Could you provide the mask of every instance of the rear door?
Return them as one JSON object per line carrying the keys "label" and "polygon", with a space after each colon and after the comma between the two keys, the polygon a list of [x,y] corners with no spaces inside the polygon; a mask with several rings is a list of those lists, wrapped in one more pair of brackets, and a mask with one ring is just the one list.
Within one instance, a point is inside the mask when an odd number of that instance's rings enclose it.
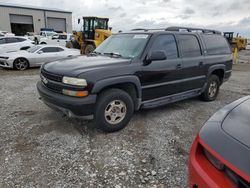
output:
{"label": "rear door", "polygon": [[186,91],[190,91],[190,90],[202,88],[205,83],[206,79],[205,73],[204,56],[202,52],[201,44],[197,36],[192,34],[177,34],[176,36],[177,38],[180,55],[180,56],[182,60],[181,75],[182,75],[180,87],[181,87],[183,92]]}
{"label": "rear door", "polygon": [[140,78],[142,85],[142,100],[145,101],[152,99],[156,99],[159,98],[178,93],[181,91],[178,81],[181,76],[180,71],[181,64],[181,60],[178,56],[176,41],[174,35],[170,34],[163,34],[156,36],[156,39],[150,39],[154,41],[149,51],[149,55],[153,51],[161,50],[165,52],[167,59],[158,61],[153,61],[148,65],[142,67],[142,73]]}

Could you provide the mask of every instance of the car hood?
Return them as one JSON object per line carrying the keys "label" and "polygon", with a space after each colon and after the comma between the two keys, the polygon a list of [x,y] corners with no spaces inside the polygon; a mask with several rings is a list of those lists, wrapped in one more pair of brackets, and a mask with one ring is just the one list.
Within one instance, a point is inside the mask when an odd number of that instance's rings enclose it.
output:
{"label": "car hood", "polygon": [[63,59],[48,63],[44,64],[43,69],[48,72],[60,75],[64,75],[69,76],[76,77],[80,74],[89,71],[101,68],[102,67],[118,66],[118,65],[126,63],[128,64],[132,61],[131,60],[119,58],[113,58],[105,56],[78,56],[74,57],[66,58]]}
{"label": "car hood", "polygon": [[224,121],[223,120],[222,128],[226,133],[246,146],[250,148],[250,99],[248,99],[241,103],[232,110],[230,112],[226,117]]}

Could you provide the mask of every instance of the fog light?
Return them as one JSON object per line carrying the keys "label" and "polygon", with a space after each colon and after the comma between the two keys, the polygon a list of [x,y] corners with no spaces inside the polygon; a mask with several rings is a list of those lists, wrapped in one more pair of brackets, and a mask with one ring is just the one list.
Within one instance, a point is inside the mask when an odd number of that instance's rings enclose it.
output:
{"label": "fog light", "polygon": [[88,96],[88,91],[75,91],[64,89],[63,88],[62,93],[69,96],[79,97],[83,97]]}

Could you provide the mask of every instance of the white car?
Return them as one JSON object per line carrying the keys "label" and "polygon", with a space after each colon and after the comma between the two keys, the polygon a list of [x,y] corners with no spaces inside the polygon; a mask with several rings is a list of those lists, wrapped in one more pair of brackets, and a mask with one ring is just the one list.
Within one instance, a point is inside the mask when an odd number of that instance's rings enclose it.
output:
{"label": "white car", "polygon": [[27,49],[32,46],[34,46],[34,42],[24,37],[20,37],[14,36],[16,37],[0,37],[0,54],[3,53],[14,51],[17,51],[21,49]]}
{"label": "white car", "polygon": [[6,31],[1,31],[0,29],[0,37],[12,37],[16,35],[14,33],[10,33]]}
{"label": "white car", "polygon": [[250,39],[247,40],[247,45],[246,50],[250,50]]}
{"label": "white car", "polygon": [[41,39],[44,38],[52,39],[50,38],[54,37],[58,37],[58,34],[56,32],[52,31],[41,31],[39,35],[34,35],[34,40],[36,44],[39,44]]}
{"label": "white car", "polygon": [[18,52],[12,52],[1,54],[0,55],[0,67],[7,68],[13,68],[19,70],[24,70],[30,67],[34,67],[41,66],[43,63],[57,60],[62,59],[68,57],[76,56],[80,55],[80,51],[76,49],[71,49],[63,47],[58,46],[46,45],[38,45],[30,48],[26,50],[16,51]]}
{"label": "white car", "polygon": [[41,38],[40,40],[40,44],[58,45],[61,46],[65,47],[67,42],[70,41],[71,41],[71,40],[73,36],[73,34],[60,34],[52,36],[52,38]]}

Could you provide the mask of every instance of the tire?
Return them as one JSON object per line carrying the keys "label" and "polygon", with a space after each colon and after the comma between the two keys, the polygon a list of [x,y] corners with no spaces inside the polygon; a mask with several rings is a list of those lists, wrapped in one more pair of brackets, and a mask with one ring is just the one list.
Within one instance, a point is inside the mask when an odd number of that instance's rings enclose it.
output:
{"label": "tire", "polygon": [[29,67],[29,63],[27,59],[23,58],[18,58],[14,60],[13,67],[14,69],[22,71],[27,69]]}
{"label": "tire", "polygon": [[95,50],[95,46],[91,44],[88,44],[85,48],[84,53],[87,55],[91,53]]}
{"label": "tire", "polygon": [[48,43],[45,42],[41,42],[40,44],[44,45]]}
{"label": "tire", "polygon": [[105,132],[114,132],[123,129],[129,122],[133,114],[134,110],[134,104],[132,99],[130,95],[124,91],[119,89],[110,89],[105,91],[98,96],[97,104],[96,105],[94,117],[95,125],[100,129]]}
{"label": "tire", "polygon": [[205,90],[201,95],[201,98],[205,101],[214,101],[216,98],[219,92],[220,82],[219,77],[216,75],[211,75],[208,80],[206,89]]}

